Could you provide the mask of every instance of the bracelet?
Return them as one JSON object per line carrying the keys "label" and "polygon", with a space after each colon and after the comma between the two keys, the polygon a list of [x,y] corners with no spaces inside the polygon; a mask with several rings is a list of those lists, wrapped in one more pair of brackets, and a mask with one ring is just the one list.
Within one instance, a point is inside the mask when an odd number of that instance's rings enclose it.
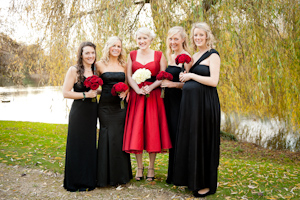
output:
{"label": "bracelet", "polygon": [[83,97],[82,101],[84,101],[86,97],[84,91],[83,93]]}

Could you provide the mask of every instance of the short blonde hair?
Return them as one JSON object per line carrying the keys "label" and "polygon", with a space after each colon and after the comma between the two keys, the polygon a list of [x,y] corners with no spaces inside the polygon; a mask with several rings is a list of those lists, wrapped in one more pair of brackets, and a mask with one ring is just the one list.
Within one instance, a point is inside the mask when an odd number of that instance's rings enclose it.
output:
{"label": "short blonde hair", "polygon": [[172,50],[170,46],[169,39],[171,37],[178,33],[180,33],[181,38],[186,40],[182,43],[182,45],[184,50],[188,52],[189,52],[189,48],[187,42],[187,35],[183,27],[179,26],[174,26],[176,27],[172,27],[168,32],[167,41],[166,40],[167,48],[167,53],[166,53],[169,61],[171,58]]}
{"label": "short blonde hair", "polygon": [[106,42],[104,47],[102,51],[102,56],[100,60],[102,62],[106,65],[108,64],[109,60],[110,52],[109,54],[109,49],[118,41],[120,41],[121,43],[121,52],[119,56],[118,57],[119,64],[124,67],[126,66],[126,61],[125,49],[124,51],[122,42],[121,38],[120,38],[116,36],[111,36],[113,37],[108,38],[107,42]]}
{"label": "short blonde hair", "polygon": [[197,47],[194,41],[194,32],[195,28],[198,28],[206,32],[206,36],[207,36],[206,40],[206,44],[209,50],[215,47],[214,42],[215,44],[215,39],[208,24],[204,22],[198,22],[200,23],[195,23],[192,25],[191,34],[190,36],[193,48],[196,52],[197,48]]}
{"label": "short blonde hair", "polygon": [[153,31],[146,27],[142,27],[138,29],[135,34],[135,38],[137,38],[137,34],[140,33],[147,35],[150,39],[152,42],[153,40],[156,36],[156,35]]}

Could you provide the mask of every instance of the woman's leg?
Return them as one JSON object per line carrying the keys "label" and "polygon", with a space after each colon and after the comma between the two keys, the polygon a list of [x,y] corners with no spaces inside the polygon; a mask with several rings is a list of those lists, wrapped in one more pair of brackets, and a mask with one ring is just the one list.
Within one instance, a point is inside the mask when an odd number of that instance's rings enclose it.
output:
{"label": "woman's leg", "polygon": [[149,153],[149,165],[148,169],[147,178],[148,181],[152,181],[154,178],[154,173],[155,175],[154,170],[154,165],[156,157],[156,153]]}
{"label": "woman's leg", "polygon": [[143,179],[143,173],[144,169],[143,171],[144,167],[143,169],[142,158],[143,154],[142,153],[140,154],[134,154],[136,155],[137,165],[137,169],[135,179],[138,181]]}

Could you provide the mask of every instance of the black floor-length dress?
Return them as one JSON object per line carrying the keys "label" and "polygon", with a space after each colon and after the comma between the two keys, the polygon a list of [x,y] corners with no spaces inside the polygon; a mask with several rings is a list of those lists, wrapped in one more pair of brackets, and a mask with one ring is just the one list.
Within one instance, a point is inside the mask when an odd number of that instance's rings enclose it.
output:
{"label": "black floor-length dress", "polygon": [[[184,84],[183,89],[181,105],[180,110],[178,131],[176,143],[174,166],[174,176],[173,180],[175,185],[186,186],[191,190],[195,191],[206,188],[210,188],[210,194],[214,194],[216,191],[219,160],[220,152],[219,148],[220,142],[220,104],[216,87],[207,86],[193,80],[189,80]],[[219,53],[213,49],[208,51],[194,64],[190,70],[191,73],[193,73],[204,76],[210,76],[209,66],[198,64],[213,53]]]}
{"label": "black floor-length dress", "polygon": [[[164,102],[166,113],[170,137],[172,143],[172,147],[169,151],[169,161],[168,170],[167,183],[173,183],[173,171],[174,157],[174,153],[176,146],[176,142],[175,144],[177,130],[179,113],[182,92],[181,88],[165,88],[165,93]],[[173,75],[173,82],[180,82],[179,79],[179,75],[181,71],[181,68],[176,66],[169,65],[165,71]]]}
{"label": "black floor-length dress", "polygon": [[120,104],[120,98],[117,96],[112,96],[111,92],[112,86],[116,83],[125,81],[125,73],[121,72],[104,72],[101,76],[104,82],[98,108],[98,114],[100,122],[100,128],[98,146],[97,186],[102,187],[109,185],[114,186],[120,184],[124,184],[128,182],[132,179],[132,172],[130,158],[130,154],[122,151],[124,129],[126,113],[126,103],[124,109],[121,109]]}
{"label": "black floor-length dress", "polygon": [[[64,183],[64,188],[69,191],[84,191],[93,190],[96,186],[96,176],[97,154],[96,144],[97,118],[97,101],[93,102],[91,98],[87,98],[83,101],[82,99],[74,100],[69,115],[69,120],[67,141],[66,150],[65,166]],[[83,85],[83,83],[75,83],[73,88],[75,92],[85,92],[90,90]]]}

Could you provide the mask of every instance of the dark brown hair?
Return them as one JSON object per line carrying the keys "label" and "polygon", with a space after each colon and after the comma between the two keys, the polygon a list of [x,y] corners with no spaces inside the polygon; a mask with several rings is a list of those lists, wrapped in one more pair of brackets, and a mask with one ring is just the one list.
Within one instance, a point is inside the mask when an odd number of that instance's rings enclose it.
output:
{"label": "dark brown hair", "polygon": [[[82,58],[83,48],[87,46],[89,46],[95,49],[95,55],[96,53],[96,45],[91,42],[85,41],[87,42],[82,42],[79,47],[78,49],[77,58],[77,70],[78,78],[78,82],[82,82],[84,79],[84,68]],[[96,54],[95,56],[95,60],[91,67],[91,68],[93,72],[94,75],[94,69],[95,71],[94,67],[96,60]]]}

